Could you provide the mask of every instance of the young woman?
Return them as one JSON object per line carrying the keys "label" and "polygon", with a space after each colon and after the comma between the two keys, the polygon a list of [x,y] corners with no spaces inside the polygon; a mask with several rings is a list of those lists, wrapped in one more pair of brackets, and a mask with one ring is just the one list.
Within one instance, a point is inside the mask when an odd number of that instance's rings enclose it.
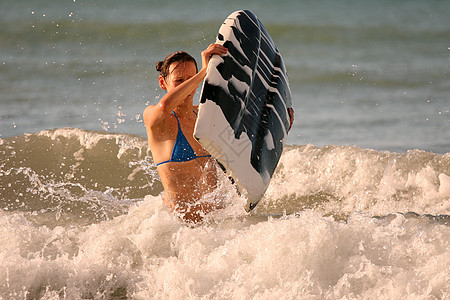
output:
{"label": "young woman", "polygon": [[199,85],[205,77],[208,63],[212,55],[223,55],[227,53],[227,49],[220,44],[212,44],[201,53],[202,67],[199,72],[194,58],[185,52],[175,52],[166,57],[164,61],[158,62],[156,70],[160,72],[159,79],[159,86],[167,92],[157,105],[149,105],[144,112],[144,118],[150,149],[164,188],[163,202],[172,209],[176,211],[187,221],[197,222],[202,220],[202,215],[220,206],[212,201],[202,201],[203,196],[213,191],[217,184],[216,162],[209,154],[193,137],[193,133],[196,120],[198,107],[193,105],[193,97]]}
{"label": "young woman", "polygon": [[[202,61],[202,69],[198,71],[197,65],[193,57],[185,52],[176,52],[169,55],[162,61],[157,63],[157,69],[160,73],[159,78],[159,86],[168,93],[155,105],[149,105],[144,112],[144,117],[150,149],[164,188],[163,202],[172,209],[176,211],[187,221],[197,222],[202,220],[202,215],[212,210],[220,207],[220,203],[215,202],[214,199],[206,200],[204,196],[213,191],[217,185],[217,164],[207,151],[192,137],[196,120],[198,107],[193,105],[193,97],[199,85],[205,77],[208,64],[212,55],[223,55],[227,53],[227,49],[220,44],[212,44],[201,53]],[[292,108],[289,108],[291,127],[294,119]]]}

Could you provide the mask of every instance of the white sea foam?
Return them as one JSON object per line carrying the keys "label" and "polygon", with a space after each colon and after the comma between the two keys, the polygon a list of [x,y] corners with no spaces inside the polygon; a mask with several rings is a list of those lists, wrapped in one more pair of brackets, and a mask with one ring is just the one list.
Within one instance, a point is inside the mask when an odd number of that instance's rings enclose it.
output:
{"label": "white sea foam", "polygon": [[36,227],[20,214],[1,213],[2,241],[0,250],[2,263],[0,269],[3,284],[0,288],[2,297],[46,297],[65,296],[69,298],[82,298],[126,296],[138,299],[181,298],[252,298],[263,299],[281,297],[291,298],[310,297],[333,299],[346,297],[371,298],[435,297],[444,298],[449,296],[448,272],[450,261],[447,250],[450,242],[450,229],[433,221],[396,215],[383,219],[375,219],[364,214],[353,213],[347,222],[340,222],[311,211],[306,211],[298,215],[275,219],[232,218],[192,227],[184,225],[162,206],[160,197],[147,197],[144,202],[131,208],[128,214],[100,223],[78,228],[68,227]]}

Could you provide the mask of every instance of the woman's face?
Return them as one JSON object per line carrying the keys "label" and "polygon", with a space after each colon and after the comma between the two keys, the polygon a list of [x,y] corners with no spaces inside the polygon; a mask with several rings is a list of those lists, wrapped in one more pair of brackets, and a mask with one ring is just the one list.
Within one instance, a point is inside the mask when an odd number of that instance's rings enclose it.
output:
{"label": "woman's face", "polygon": [[[195,64],[190,61],[185,62],[175,62],[170,65],[169,70],[169,75],[165,78],[161,78],[160,79],[160,84],[162,88],[168,91],[172,90],[172,89],[194,76],[197,72]],[[164,81],[161,83],[161,79]]]}

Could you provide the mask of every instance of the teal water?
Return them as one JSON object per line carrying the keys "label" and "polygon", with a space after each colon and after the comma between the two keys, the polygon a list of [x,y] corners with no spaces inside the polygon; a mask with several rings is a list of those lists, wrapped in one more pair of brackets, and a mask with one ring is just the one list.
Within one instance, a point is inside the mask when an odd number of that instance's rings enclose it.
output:
{"label": "teal water", "polygon": [[156,83],[155,63],[171,51],[184,49],[198,59],[200,51],[213,41],[223,19],[234,10],[245,8],[253,10],[265,24],[284,57],[290,80],[296,114],[296,122],[287,144],[350,145],[380,150],[399,151],[418,149],[441,153],[449,152],[450,92],[449,68],[450,4],[446,1],[313,1],[249,1],[243,5],[240,1],[179,2],[133,1],[125,3],[118,1],[5,1],[0,2],[0,135],[6,137],[53,128],[70,127],[145,135],[141,114],[146,105],[156,102],[161,93]]}

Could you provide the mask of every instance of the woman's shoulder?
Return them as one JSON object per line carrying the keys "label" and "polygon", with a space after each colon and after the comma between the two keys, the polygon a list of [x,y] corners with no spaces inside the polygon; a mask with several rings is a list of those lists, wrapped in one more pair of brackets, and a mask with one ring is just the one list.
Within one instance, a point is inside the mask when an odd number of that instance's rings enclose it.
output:
{"label": "woman's shoulder", "polygon": [[147,126],[150,125],[154,126],[155,125],[162,123],[166,123],[168,121],[166,120],[171,120],[173,116],[171,112],[168,112],[164,110],[159,106],[161,105],[150,105],[145,108],[143,115],[144,122]]}
{"label": "woman's shoulder", "polygon": [[145,121],[146,121],[150,119],[150,117],[154,111],[156,107],[156,105],[150,105],[146,107],[143,113],[144,122]]}

